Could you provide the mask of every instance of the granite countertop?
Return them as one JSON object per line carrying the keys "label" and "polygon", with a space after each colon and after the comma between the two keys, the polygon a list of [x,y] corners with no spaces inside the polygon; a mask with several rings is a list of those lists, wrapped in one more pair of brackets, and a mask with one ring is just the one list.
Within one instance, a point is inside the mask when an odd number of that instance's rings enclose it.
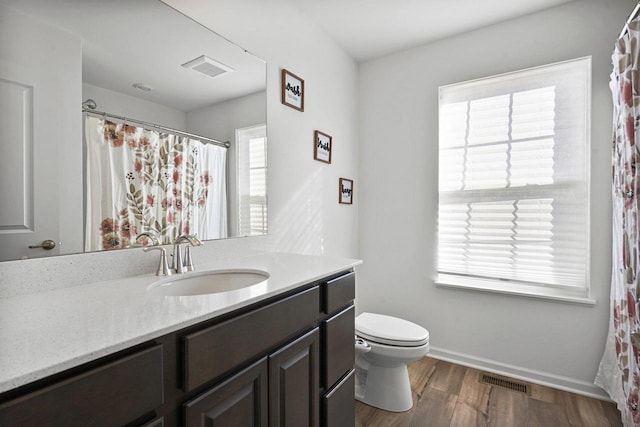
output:
{"label": "granite countertop", "polygon": [[192,296],[157,296],[146,291],[153,282],[163,279],[150,274],[123,279],[106,281],[2,299],[0,299],[0,393],[175,331],[276,295],[321,278],[359,265],[361,260],[277,253],[255,253],[228,259],[207,261],[199,258],[196,273],[208,270],[241,268],[264,270],[271,275],[267,281],[250,287],[224,293]]}

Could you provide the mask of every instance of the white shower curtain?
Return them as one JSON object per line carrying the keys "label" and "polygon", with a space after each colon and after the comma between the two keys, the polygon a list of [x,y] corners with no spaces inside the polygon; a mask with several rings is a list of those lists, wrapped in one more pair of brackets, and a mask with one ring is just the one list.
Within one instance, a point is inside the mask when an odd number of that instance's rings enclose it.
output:
{"label": "white shower curtain", "polygon": [[87,194],[85,250],[92,251],[127,247],[133,244],[138,234],[150,231],[156,234],[162,244],[171,244],[180,234],[193,234],[204,240],[227,237],[226,152],[226,148],[196,140],[134,126],[112,122],[87,115],[85,122]]}
{"label": "white shower curtain", "polygon": [[640,242],[638,225],[640,178],[638,169],[640,136],[638,130],[640,115],[640,81],[639,68],[640,20],[636,16],[616,44],[612,58],[613,64],[610,86],[613,97],[613,181],[612,276],[610,298],[610,319],[607,340],[595,383],[607,391],[621,412],[622,422],[627,426],[640,426],[640,324],[638,300],[640,257]]}

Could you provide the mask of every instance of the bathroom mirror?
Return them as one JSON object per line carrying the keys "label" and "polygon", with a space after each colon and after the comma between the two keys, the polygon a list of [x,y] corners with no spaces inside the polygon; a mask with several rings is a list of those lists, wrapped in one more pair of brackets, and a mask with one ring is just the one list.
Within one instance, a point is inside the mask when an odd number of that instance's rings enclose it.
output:
{"label": "bathroom mirror", "polygon": [[[136,244],[136,235],[150,229],[162,232],[175,223],[174,235],[188,231],[204,240],[265,234],[267,222],[266,165],[266,63],[158,0],[0,0],[0,138],[3,154],[0,159],[0,261],[130,247]],[[111,158],[94,161],[91,145],[91,136],[106,137],[102,144],[133,149],[129,163],[117,169],[107,170]],[[209,140],[228,143],[220,167],[195,165],[197,155],[218,144]],[[152,154],[140,150],[147,142],[156,148],[155,156],[165,160],[164,169],[143,167]],[[106,195],[111,192],[140,206],[136,212],[129,206],[129,217]],[[146,193],[140,188],[152,178],[164,182],[165,195]],[[200,224],[215,216],[215,232],[187,220],[198,215]],[[187,205],[202,207],[209,196],[207,209],[186,215]],[[92,244],[91,233],[112,236]],[[113,214],[96,213],[96,206],[107,206]],[[182,188],[175,184],[177,174],[186,177]],[[193,166],[192,171],[175,169],[182,164]],[[169,136],[178,136],[174,142],[166,142]],[[214,205],[212,193],[221,204]]]}

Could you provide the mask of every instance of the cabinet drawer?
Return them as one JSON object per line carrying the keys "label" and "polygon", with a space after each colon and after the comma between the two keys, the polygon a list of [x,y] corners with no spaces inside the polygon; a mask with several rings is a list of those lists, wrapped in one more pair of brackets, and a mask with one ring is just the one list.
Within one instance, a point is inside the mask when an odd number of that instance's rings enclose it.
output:
{"label": "cabinet drawer", "polygon": [[188,335],[183,338],[184,364],[183,387],[185,391],[190,391],[201,385],[222,375],[251,358],[262,354],[288,337],[317,321],[320,302],[319,289],[317,286],[307,290],[216,325]]}
{"label": "cabinet drawer", "polygon": [[126,424],[152,411],[163,404],[163,369],[162,346],[160,345],[122,358],[0,405],[0,425],[4,427],[51,426],[117,426]]}
{"label": "cabinet drawer", "polygon": [[355,360],[354,332],[355,312],[355,307],[353,305],[331,317],[323,321],[323,340],[324,346],[322,371],[323,385],[326,389],[330,388],[337,381],[353,368]]}
{"label": "cabinet drawer", "polygon": [[323,420],[323,426],[355,426],[355,377],[354,370],[351,370],[336,386],[323,396],[322,402]]}
{"label": "cabinet drawer", "polygon": [[355,273],[352,272],[326,282],[323,286],[323,310],[327,315],[347,305],[355,299]]}

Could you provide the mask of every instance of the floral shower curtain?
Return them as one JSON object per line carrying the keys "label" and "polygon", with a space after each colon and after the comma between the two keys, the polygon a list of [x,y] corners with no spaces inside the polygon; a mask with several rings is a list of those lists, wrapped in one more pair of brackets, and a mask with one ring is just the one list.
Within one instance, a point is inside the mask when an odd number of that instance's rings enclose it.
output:
{"label": "floral shower curtain", "polygon": [[640,325],[638,300],[640,259],[640,241],[638,217],[640,201],[637,193],[640,188],[640,177],[637,173],[637,163],[640,158],[638,125],[640,118],[640,76],[639,65],[640,21],[637,16],[628,25],[627,31],[617,41],[612,58],[613,66],[610,83],[614,103],[613,125],[613,239],[610,325],[605,350],[595,382],[609,393],[621,412],[623,423],[627,426],[640,426]]}
{"label": "floral shower curtain", "polygon": [[127,247],[135,243],[136,235],[150,231],[157,235],[161,244],[171,244],[180,234],[194,234],[203,240],[227,237],[226,152],[226,148],[196,140],[87,116],[85,120],[86,148],[86,168],[87,184],[85,249],[92,251]]}

